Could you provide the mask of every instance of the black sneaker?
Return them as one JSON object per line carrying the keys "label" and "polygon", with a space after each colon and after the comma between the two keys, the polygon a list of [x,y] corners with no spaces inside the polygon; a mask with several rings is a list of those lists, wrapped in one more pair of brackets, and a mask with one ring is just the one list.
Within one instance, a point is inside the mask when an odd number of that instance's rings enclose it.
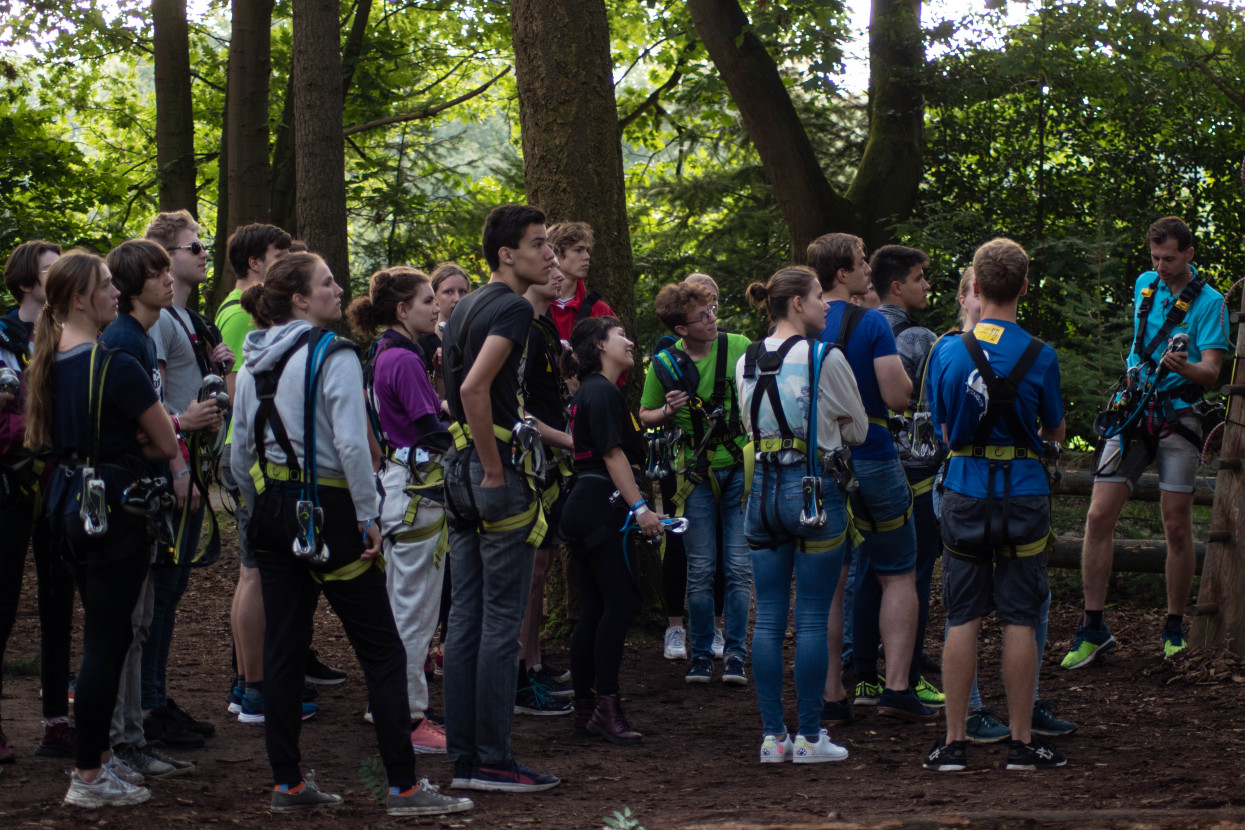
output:
{"label": "black sneaker", "polygon": [[312,684],[323,685],[338,685],[345,682],[348,673],[322,663],[314,649],[309,649],[305,673],[305,681]]}
{"label": "black sneaker", "polygon": [[213,737],[215,733],[215,726],[209,722],[198,721],[178,706],[172,697],[166,699],[165,711],[167,716],[176,723],[188,730],[207,737]]}
{"label": "black sneaker", "polygon": [[529,681],[541,685],[550,696],[562,699],[570,699],[574,697],[574,692],[572,688],[564,683],[554,680],[550,673],[545,671],[543,665],[540,670],[535,672],[529,672]]}
{"label": "black sneaker", "polygon": [[924,705],[911,688],[901,692],[884,688],[877,705],[878,714],[910,722],[920,723],[933,721],[939,718],[939,711]]}
{"label": "black sneaker", "polygon": [[529,680],[529,684],[517,690],[514,710],[514,714],[521,714],[543,716],[552,716],[569,715],[573,709],[569,701],[554,697],[544,685]]}
{"label": "black sneaker", "polygon": [[929,752],[922,764],[924,769],[941,772],[956,772],[965,770],[967,766],[966,759],[966,746],[964,741],[953,741],[949,744],[944,744],[941,739]]}
{"label": "black sneaker", "polygon": [[165,715],[163,708],[156,708],[142,720],[146,743],[159,748],[193,749],[203,747],[205,743],[204,735],[189,730],[174,722]]}
{"label": "black sneaker", "polygon": [[1077,724],[1058,717],[1050,704],[1042,700],[1035,700],[1032,714],[1031,731],[1035,734],[1047,737],[1056,737],[1069,734],[1076,730]]}
{"label": "black sneaker", "polygon": [[538,773],[512,758],[507,762],[497,765],[481,763],[474,768],[470,782],[470,789],[482,791],[517,792],[530,792],[550,789],[561,782],[555,775]]}
{"label": "black sneaker", "polygon": [[1066,765],[1067,761],[1066,757],[1053,747],[1032,739],[1028,745],[1014,739],[1010,742],[1006,770],[1028,771],[1057,768]]}
{"label": "black sneaker", "polygon": [[570,670],[544,661],[538,667],[536,674],[541,683],[547,683],[551,681],[562,684],[569,684],[571,681],[571,674]]}
{"label": "black sneaker", "polygon": [[699,683],[702,684],[710,682],[713,672],[713,664],[712,659],[705,657],[694,658],[685,676],[685,682],[689,684]]}
{"label": "black sneaker", "polygon": [[847,725],[853,720],[852,699],[848,696],[839,701],[827,701],[823,699],[823,706],[821,716],[821,723],[834,727]]}

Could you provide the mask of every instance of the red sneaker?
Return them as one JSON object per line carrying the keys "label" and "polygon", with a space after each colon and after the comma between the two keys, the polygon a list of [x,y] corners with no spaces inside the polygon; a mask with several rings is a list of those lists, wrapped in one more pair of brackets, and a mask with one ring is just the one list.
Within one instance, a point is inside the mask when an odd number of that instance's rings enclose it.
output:
{"label": "red sneaker", "polygon": [[417,754],[446,754],[446,735],[442,726],[425,717],[417,728],[411,732],[411,742],[413,751]]}

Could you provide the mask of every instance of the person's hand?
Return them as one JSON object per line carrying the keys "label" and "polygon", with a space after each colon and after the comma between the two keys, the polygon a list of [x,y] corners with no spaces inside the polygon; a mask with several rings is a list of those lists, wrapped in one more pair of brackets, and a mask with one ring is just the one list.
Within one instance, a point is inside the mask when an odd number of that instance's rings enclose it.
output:
{"label": "person's hand", "polygon": [[190,502],[190,512],[197,512],[200,502],[200,494],[197,488],[192,486],[189,475],[174,476],[173,489],[179,511],[183,509],[189,496]]}
{"label": "person's hand", "polygon": [[655,540],[661,537],[663,530],[660,520],[660,516],[651,510],[648,510],[635,519],[636,523],[639,527],[642,535],[651,540]]}
{"label": "person's hand", "polygon": [[1184,351],[1179,352],[1169,351],[1164,355],[1162,362],[1162,366],[1171,372],[1183,375],[1184,371],[1188,365],[1188,353]]}
{"label": "person's hand", "polygon": [[496,473],[486,470],[482,478],[480,486],[483,488],[496,488],[504,486],[506,483],[503,471],[499,468]]}
{"label": "person's hand", "polygon": [[378,557],[382,551],[381,539],[376,520],[368,523],[358,523],[358,528],[363,537],[364,550],[359,558],[364,561],[369,561]]}
{"label": "person's hand", "polygon": [[439,373],[442,369],[442,348],[438,347],[435,351],[432,360],[432,371]]}
{"label": "person's hand", "polygon": [[688,393],[680,390],[673,390],[666,393],[665,407],[668,417],[672,417],[687,404],[690,399]]}
{"label": "person's hand", "polygon": [[213,431],[218,430],[223,422],[223,416],[216,402],[211,399],[201,401],[192,401],[185,412],[178,416],[179,422],[183,433],[198,431]]}
{"label": "person's hand", "polygon": [[212,360],[217,363],[223,364],[232,369],[235,360],[235,355],[231,348],[225,343],[221,342],[212,350]]}

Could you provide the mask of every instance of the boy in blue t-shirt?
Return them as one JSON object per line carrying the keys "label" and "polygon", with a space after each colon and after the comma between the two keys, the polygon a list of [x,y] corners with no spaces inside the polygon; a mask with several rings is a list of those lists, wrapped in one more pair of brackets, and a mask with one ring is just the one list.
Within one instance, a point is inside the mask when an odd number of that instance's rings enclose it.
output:
{"label": "boy in blue t-shirt", "polygon": [[946,340],[930,357],[929,381],[934,421],[951,452],[942,496],[941,531],[946,552],[943,565],[943,595],[948,623],[943,668],[947,729],[945,737],[928,753],[923,766],[935,771],[959,771],[966,767],[965,746],[969,697],[976,666],[976,643],[982,617],[993,611],[1004,627],[1003,670],[1012,733],[1006,768],[1016,770],[1046,769],[1065,765],[1065,756],[1034,739],[1031,727],[1037,660],[1035,632],[1049,590],[1046,571],[1050,534],[1049,486],[1040,459],[1044,441],[1062,441],[1065,428],[1056,351],[1027,334],[1016,322],[1018,300],[1027,290],[1028,256],[1015,241],[999,238],[982,245],[973,258],[976,288],[982,299],[982,319],[969,334]]}
{"label": "boy in blue t-shirt", "polygon": [[1078,668],[1092,662],[1098,654],[1117,645],[1102,617],[1112,565],[1114,529],[1136,482],[1148,464],[1155,461],[1159,476],[1163,522],[1168,551],[1166,568],[1168,616],[1160,636],[1165,659],[1186,648],[1183,623],[1194,571],[1192,512],[1194,486],[1204,436],[1193,406],[1218,378],[1228,342],[1219,318],[1224,296],[1202,281],[1191,264],[1194,254],[1191,231],[1183,220],[1169,216],[1157,220],[1146,233],[1154,269],[1139,275],[1135,285],[1134,341],[1127,361],[1131,373],[1137,373],[1142,384],[1153,383],[1153,393],[1144,399],[1144,411],[1128,411],[1128,423],[1104,443],[1091,499],[1082,552],[1085,612],[1071,649],[1062,662],[1063,668]]}

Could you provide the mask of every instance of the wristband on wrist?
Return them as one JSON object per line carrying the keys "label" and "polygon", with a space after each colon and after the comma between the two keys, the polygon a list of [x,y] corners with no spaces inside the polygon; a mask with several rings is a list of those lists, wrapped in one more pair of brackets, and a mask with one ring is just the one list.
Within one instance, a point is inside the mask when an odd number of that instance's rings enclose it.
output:
{"label": "wristband on wrist", "polygon": [[634,507],[631,509],[631,513],[634,518],[637,518],[645,513],[649,512],[649,508],[641,500],[638,507]]}
{"label": "wristband on wrist", "polygon": [[668,419],[670,416],[668,409],[668,403],[663,403],[661,410],[664,417]]}
{"label": "wristband on wrist", "polygon": [[175,433],[181,433],[181,427],[179,418],[175,415],[172,415],[171,418]]}
{"label": "wristband on wrist", "polygon": [[189,467],[171,475],[173,480],[178,480],[185,477],[189,476],[190,472]]}

